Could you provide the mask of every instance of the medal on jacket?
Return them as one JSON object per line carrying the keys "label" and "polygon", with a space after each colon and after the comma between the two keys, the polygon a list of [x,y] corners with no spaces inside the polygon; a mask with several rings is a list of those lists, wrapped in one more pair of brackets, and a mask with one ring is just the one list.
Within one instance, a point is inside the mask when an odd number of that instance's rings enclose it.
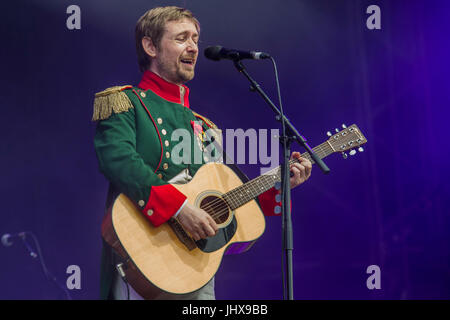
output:
{"label": "medal on jacket", "polygon": [[191,125],[193,129],[194,133],[194,135],[201,151],[203,152],[204,150],[205,132],[204,134],[203,128],[201,124],[201,121],[191,121]]}

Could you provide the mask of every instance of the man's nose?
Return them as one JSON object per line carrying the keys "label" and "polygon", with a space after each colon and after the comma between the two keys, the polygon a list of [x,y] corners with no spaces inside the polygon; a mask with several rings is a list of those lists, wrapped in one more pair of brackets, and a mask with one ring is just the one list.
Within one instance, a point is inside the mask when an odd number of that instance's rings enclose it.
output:
{"label": "man's nose", "polygon": [[188,42],[188,46],[187,47],[188,51],[194,52],[198,52],[198,46],[196,42],[193,40],[191,38]]}

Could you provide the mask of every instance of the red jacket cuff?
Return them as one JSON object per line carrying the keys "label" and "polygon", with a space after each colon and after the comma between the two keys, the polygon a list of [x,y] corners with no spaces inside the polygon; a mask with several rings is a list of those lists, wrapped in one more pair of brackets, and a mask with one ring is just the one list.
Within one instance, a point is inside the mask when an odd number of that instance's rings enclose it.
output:
{"label": "red jacket cuff", "polygon": [[154,226],[157,227],[170,219],[179,209],[183,204],[187,197],[170,184],[165,184],[167,185],[153,186],[152,185],[149,199],[146,205],[142,210],[143,214],[147,217]]}
{"label": "red jacket cuff", "polygon": [[278,190],[274,187],[265,192],[258,196],[258,201],[259,199],[260,206],[265,216],[270,216],[281,215],[281,190]]}

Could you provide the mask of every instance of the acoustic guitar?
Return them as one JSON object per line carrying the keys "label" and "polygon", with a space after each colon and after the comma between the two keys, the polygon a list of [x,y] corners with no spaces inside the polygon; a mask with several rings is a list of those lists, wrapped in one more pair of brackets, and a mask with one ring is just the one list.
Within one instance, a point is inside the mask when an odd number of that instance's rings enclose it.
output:
{"label": "acoustic guitar", "polygon": [[[219,229],[215,236],[195,242],[174,218],[156,228],[151,225],[131,200],[122,193],[117,197],[102,222],[102,237],[116,252],[122,259],[120,271],[136,292],[146,299],[151,299],[162,290],[176,294],[184,294],[197,290],[209,282],[217,271],[225,254],[245,252],[265,231],[265,218],[255,198],[272,187],[281,180],[281,167],[275,168],[256,178],[244,183],[230,167],[220,163],[207,163],[200,168],[191,181],[185,184],[174,184],[172,185],[185,195],[190,203],[206,211],[218,225]],[[356,154],[356,148],[363,152],[362,146],[367,140],[356,125],[352,125],[334,134],[328,133],[329,139],[312,150],[322,159],[333,153],[341,153],[346,157],[346,151],[351,150],[350,155]],[[308,153],[301,154],[301,156],[313,162]],[[293,159],[291,163],[299,160]]]}

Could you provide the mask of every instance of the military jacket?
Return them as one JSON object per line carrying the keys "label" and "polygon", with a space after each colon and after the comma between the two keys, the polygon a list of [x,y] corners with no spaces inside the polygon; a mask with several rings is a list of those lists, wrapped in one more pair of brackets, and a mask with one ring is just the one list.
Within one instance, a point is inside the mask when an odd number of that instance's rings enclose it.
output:
{"label": "military jacket", "polygon": [[[195,152],[199,153],[198,137],[194,136],[194,125],[198,125],[198,120],[190,109],[181,105],[163,99],[150,90],[131,87],[120,88],[120,94],[125,94],[132,106],[125,112],[111,114],[109,118],[98,123],[94,141],[100,170],[116,188],[133,200],[154,225],[158,226],[168,220],[181,206],[186,198],[182,193],[166,182],[187,167],[192,176],[204,162],[202,158],[200,163],[194,161]],[[172,150],[175,142],[170,139],[175,130],[189,134],[191,149],[190,159],[184,163],[176,163],[172,161]]]}
{"label": "military jacket", "polygon": [[[93,120],[97,122],[94,144],[100,170],[109,181],[116,194],[123,193],[129,197],[154,226],[158,226],[165,222],[178,212],[186,200],[186,196],[167,182],[186,168],[193,177],[196,172],[208,159],[202,156],[202,149],[210,143],[205,134],[206,130],[218,128],[210,120],[192,111],[189,105],[189,89],[183,85],[179,86],[166,81],[150,71],[146,71],[139,85],[135,87],[130,85],[110,88],[95,94]],[[273,188],[258,197],[261,208],[265,215],[274,215],[274,209],[277,204],[275,196],[280,192]],[[190,148],[178,150],[180,143],[190,144]]]}

